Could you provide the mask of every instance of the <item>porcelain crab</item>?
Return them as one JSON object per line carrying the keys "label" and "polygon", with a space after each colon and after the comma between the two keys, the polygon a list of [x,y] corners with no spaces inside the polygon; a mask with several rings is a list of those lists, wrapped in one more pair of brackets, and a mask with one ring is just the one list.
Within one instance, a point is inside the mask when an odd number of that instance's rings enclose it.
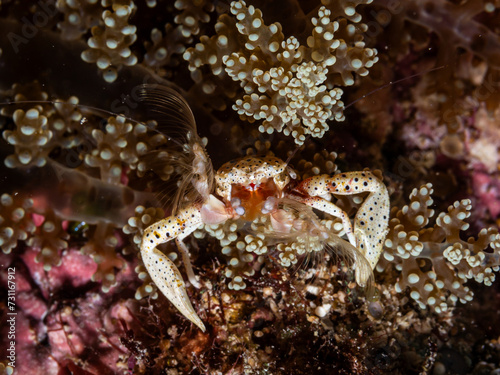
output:
{"label": "porcelain crab", "polygon": [[[199,194],[200,198],[196,203],[180,204],[180,208],[174,210],[174,214],[149,226],[144,232],[140,249],[145,266],[155,284],[183,315],[205,332],[205,327],[190,302],[182,276],[175,264],[156,247],[160,244],[174,240],[181,254],[190,282],[196,287],[200,286],[192,270],[188,249],[182,241],[203,224],[213,225],[236,219],[250,221],[261,215],[269,215],[273,230],[277,233],[286,233],[292,231],[295,224],[294,219],[280,208],[279,201],[286,199],[341,219],[348,240],[368,262],[370,268],[355,267],[356,282],[362,286],[366,283],[381,254],[388,229],[390,204],[387,187],[370,171],[344,173],[333,175],[318,175],[299,181],[294,171],[282,160],[273,156],[249,156],[227,162],[214,174],[210,160],[196,133],[194,118],[187,103],[176,92],[163,88],[146,89],[145,98],[163,112],[166,105],[171,113],[178,113],[190,127],[189,133],[190,145],[185,145],[192,155],[191,172],[186,177]],[[350,195],[368,193],[355,216],[353,226],[346,212],[327,199],[330,194]]]}

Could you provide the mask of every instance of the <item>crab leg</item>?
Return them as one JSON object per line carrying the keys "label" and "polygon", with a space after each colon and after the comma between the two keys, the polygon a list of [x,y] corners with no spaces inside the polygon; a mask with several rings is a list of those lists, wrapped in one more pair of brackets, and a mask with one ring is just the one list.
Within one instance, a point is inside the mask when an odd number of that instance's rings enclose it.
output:
{"label": "crab leg", "polygon": [[[303,203],[342,219],[349,241],[360,250],[369,263],[372,269],[374,269],[382,252],[385,239],[388,230],[388,226],[390,205],[388,191],[384,184],[369,171],[363,172],[353,172],[338,174],[333,176],[325,175],[315,176],[302,181],[294,190],[305,195],[301,200]],[[365,192],[370,192],[359,209],[354,220],[354,237],[352,233],[352,227],[346,213],[334,204],[320,197],[327,194],[351,195]],[[368,275],[357,275],[357,279],[362,283],[367,281]]]}
{"label": "crab leg", "polygon": [[206,327],[196,313],[190,301],[186,291],[185,284],[179,271],[172,261],[155,247],[158,245],[175,239],[182,253],[184,263],[188,262],[186,266],[188,273],[193,273],[190,264],[187,250],[181,240],[197,229],[202,222],[202,216],[200,212],[200,205],[192,205],[180,211],[179,215],[166,218],[148,227],[144,233],[141,245],[141,256],[146,267],[153,281],[161,291],[177,308],[183,315],[195,324],[204,332]]}
{"label": "crab leg", "polygon": [[314,196],[301,198],[301,202],[305,204],[321,211],[329,214],[333,216],[341,219],[345,231],[350,243],[357,248],[357,241],[352,229],[352,226],[348,216],[343,210],[331,202],[323,198]]}

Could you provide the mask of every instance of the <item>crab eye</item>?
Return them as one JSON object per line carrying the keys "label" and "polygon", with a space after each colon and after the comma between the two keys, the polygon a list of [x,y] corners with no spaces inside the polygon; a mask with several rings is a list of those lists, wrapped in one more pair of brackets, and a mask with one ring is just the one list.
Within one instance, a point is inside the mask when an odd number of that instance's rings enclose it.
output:
{"label": "crab eye", "polygon": [[289,175],[292,179],[297,179],[297,175],[295,171],[292,169],[288,167],[287,166],[287,171]]}

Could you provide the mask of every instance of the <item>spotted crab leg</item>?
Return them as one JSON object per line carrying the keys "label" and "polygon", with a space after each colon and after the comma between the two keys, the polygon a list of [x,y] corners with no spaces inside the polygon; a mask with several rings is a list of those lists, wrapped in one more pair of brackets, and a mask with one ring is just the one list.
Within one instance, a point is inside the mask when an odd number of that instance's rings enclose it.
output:
{"label": "spotted crab leg", "polygon": [[153,281],[167,298],[182,314],[196,325],[204,332],[206,327],[196,313],[191,303],[187,294],[185,284],[179,271],[173,262],[164,254],[157,249],[156,246],[174,239],[178,239],[177,244],[183,244],[179,247],[186,265],[186,256],[188,261],[188,274],[192,271],[187,250],[182,242],[183,239],[199,227],[202,222],[202,218],[199,205],[194,205],[181,210],[177,216],[172,216],[164,219],[148,227],[144,233],[141,245],[141,256],[146,267]]}
{"label": "spotted crab leg", "polygon": [[[299,199],[305,204],[334,216],[341,218],[349,240],[353,246],[357,247],[365,257],[373,270],[376,265],[383,250],[383,247],[388,230],[390,204],[388,191],[385,185],[375,176],[370,172],[353,172],[338,174],[333,176],[325,175],[315,176],[302,181],[294,190],[301,193],[304,197]],[[354,221],[354,236],[352,232],[352,227],[346,213],[337,206],[322,197],[327,194],[352,195],[364,192],[370,192],[357,212]],[[360,266],[356,270],[356,280],[363,286],[371,275],[364,273],[360,274]]]}

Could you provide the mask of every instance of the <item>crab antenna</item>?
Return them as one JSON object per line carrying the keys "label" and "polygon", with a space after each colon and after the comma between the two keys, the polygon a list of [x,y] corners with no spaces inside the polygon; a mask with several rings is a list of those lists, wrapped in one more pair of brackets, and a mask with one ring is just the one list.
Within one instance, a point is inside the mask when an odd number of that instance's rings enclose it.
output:
{"label": "crab antenna", "polygon": [[[445,67],[449,65],[441,65],[443,66],[436,67],[423,72],[416,73],[410,76],[399,79],[395,81],[392,81],[372,90],[344,107],[344,110],[350,107],[359,101],[371,95],[376,92],[394,84],[396,84],[412,78],[445,68]],[[299,150],[306,142],[310,137],[309,133],[305,138],[303,144],[296,147],[294,151],[290,154],[285,163],[287,167],[289,163]]]}
{"label": "crab antenna", "polygon": [[[21,101],[9,101],[1,102],[0,106],[7,105],[33,104],[50,104],[54,105],[59,104],[64,105],[73,106],[77,108],[81,108],[93,111],[98,115],[120,116],[131,122],[137,124],[141,124],[145,126],[149,129],[158,132],[158,131],[145,123],[141,121],[136,120],[128,116],[107,110],[92,106],[88,105],[74,103],[70,103],[56,100],[23,100]],[[179,142],[166,134],[161,133],[166,137],[167,140],[175,142],[179,144]]]}
{"label": "crab antenna", "polygon": [[359,101],[371,95],[376,92],[394,84],[396,84],[412,78],[445,68],[445,67],[449,65],[441,65],[443,66],[436,67],[426,71],[413,74],[413,75],[402,78],[395,81],[392,81],[372,90],[344,107],[344,110],[350,107]]}
{"label": "crab antenna", "polygon": [[294,157],[299,150],[299,149],[303,147],[303,146],[310,137],[310,134],[308,134],[305,138],[303,142],[303,144],[297,146],[294,150],[289,156],[285,162],[285,166],[289,166],[288,165],[293,157]]}
{"label": "crab antenna", "polygon": [[74,103],[70,103],[56,100],[23,100],[21,101],[8,101],[0,103],[0,105],[8,105],[31,104],[53,104],[51,105],[59,104],[77,107],[78,108],[82,108],[90,110],[95,111],[99,114],[99,113],[114,116],[120,116],[124,118],[129,121],[139,124],[143,124],[142,122],[133,119],[127,116],[117,113],[96,107],[88,105]]}

